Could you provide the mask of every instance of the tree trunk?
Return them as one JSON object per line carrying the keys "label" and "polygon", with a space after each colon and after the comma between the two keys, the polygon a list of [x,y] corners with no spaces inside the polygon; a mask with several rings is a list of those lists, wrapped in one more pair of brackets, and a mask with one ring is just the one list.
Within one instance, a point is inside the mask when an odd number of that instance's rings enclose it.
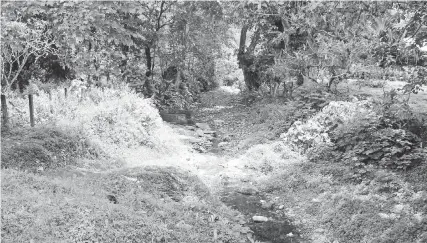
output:
{"label": "tree trunk", "polygon": [[252,38],[250,45],[246,51],[246,41],[248,26],[244,24],[241,30],[238,57],[238,62],[239,66],[242,70],[244,75],[244,79],[246,86],[250,91],[254,90],[258,90],[260,86],[259,79],[259,71],[250,67],[252,66],[254,61],[252,55],[259,38],[259,30],[257,30]]}
{"label": "tree trunk", "polygon": [[18,61],[18,69],[13,78],[12,79],[12,80],[7,81],[7,88],[10,89],[17,79],[18,77],[21,73],[23,69],[24,68],[30,54],[26,54],[23,59],[21,63],[19,63],[19,58]]}
{"label": "tree trunk", "polygon": [[151,50],[150,46],[146,46],[145,48],[146,64],[148,76],[146,73],[147,77],[151,76],[152,68],[152,63]]}
{"label": "tree trunk", "polygon": [[331,68],[330,71],[332,75],[332,76],[329,80],[327,84],[327,90],[330,91],[331,91],[331,88],[333,83],[336,79],[336,72],[334,68]]}
{"label": "tree trunk", "polygon": [[151,50],[150,46],[146,46],[145,48],[146,64],[147,69],[146,74],[144,85],[145,86],[147,91],[147,94],[150,98],[154,93],[154,88],[152,82],[152,81],[150,78],[151,75],[152,77],[152,70],[153,66],[152,63]]}
{"label": "tree trunk", "polygon": [[1,97],[1,101],[2,119],[2,126],[6,128],[6,130],[9,126],[9,117],[7,103],[6,96],[2,94]]}
{"label": "tree trunk", "polygon": [[246,25],[244,25],[241,30],[240,38],[239,49],[239,53],[238,51],[239,59],[241,54],[242,56],[245,52],[246,39],[248,28],[248,26]]}

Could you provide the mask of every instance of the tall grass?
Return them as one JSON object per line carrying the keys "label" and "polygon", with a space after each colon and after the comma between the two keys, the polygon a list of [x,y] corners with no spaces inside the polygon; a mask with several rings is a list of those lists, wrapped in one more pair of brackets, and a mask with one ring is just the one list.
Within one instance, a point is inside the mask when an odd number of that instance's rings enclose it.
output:
{"label": "tall grass", "polygon": [[[56,89],[50,90],[50,94],[41,90],[38,95],[34,96],[35,120],[36,126],[45,125],[52,125],[60,127],[69,128],[77,133],[80,133],[103,146],[108,150],[115,148],[135,148],[139,146],[162,147],[167,139],[167,133],[161,131],[165,129],[157,110],[154,106],[150,99],[145,99],[131,90],[126,86],[102,89],[94,87],[84,91],[70,91],[66,97],[63,89]],[[8,97],[11,127],[22,127],[29,126],[29,120],[28,97],[15,93]]]}

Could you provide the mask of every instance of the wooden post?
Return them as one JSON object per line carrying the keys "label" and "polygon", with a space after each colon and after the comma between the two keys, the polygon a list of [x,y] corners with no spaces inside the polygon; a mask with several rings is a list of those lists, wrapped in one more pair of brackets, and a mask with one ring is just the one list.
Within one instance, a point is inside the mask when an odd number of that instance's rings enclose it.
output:
{"label": "wooden post", "polygon": [[64,88],[65,99],[66,98],[67,98],[68,93],[67,95],[67,93],[68,89],[66,88]]}
{"label": "wooden post", "polygon": [[51,114],[55,113],[54,112],[54,110],[52,102],[52,91],[50,88],[48,92],[49,100],[49,109]]}
{"label": "wooden post", "polygon": [[82,88],[80,88],[80,102],[83,102],[85,100],[86,96],[86,89]]}
{"label": "wooden post", "polygon": [[9,118],[7,104],[6,96],[2,94],[1,95],[1,102],[2,118],[2,126],[5,126],[3,127],[8,128],[9,124]]}
{"label": "wooden post", "polygon": [[29,94],[28,96],[29,100],[29,104],[30,116],[30,121],[31,127],[34,127],[35,123],[34,125],[34,111],[33,98],[33,94]]}

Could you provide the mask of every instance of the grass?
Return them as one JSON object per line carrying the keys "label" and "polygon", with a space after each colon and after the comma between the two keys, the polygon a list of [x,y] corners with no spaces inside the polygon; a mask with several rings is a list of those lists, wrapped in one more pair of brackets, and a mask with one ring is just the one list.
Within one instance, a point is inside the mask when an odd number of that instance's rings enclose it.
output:
{"label": "grass", "polygon": [[[371,181],[365,181],[360,184],[342,183],[325,171],[340,170],[336,165],[306,162],[292,165],[286,170],[282,170],[281,174],[258,182],[263,186],[263,191],[270,191],[271,198],[280,197],[280,203],[287,206],[286,214],[294,219],[309,232],[308,236],[315,242],[327,242],[329,241],[316,241],[325,236],[331,241],[336,240],[340,242],[422,242],[426,241],[427,223],[425,203],[427,199],[427,194],[422,190],[414,190],[411,183],[406,182],[403,176],[388,171],[378,170],[375,178]],[[419,186],[425,186],[425,180],[414,183]]]}
{"label": "grass", "polygon": [[[110,159],[106,153],[96,145],[92,143],[78,132],[69,130],[65,128],[61,129],[53,126],[45,126],[34,128],[17,128],[6,132],[2,132],[1,142],[2,154],[2,168],[13,168],[21,170],[26,170],[34,173],[57,168],[62,168],[68,166],[76,166],[79,159],[84,158],[89,160],[100,159],[106,160]],[[112,165],[118,161],[111,160]]]}
{"label": "grass", "polygon": [[[2,134],[2,242],[88,242],[213,242],[221,240],[225,242],[241,242],[243,235],[239,234],[248,230],[238,222],[238,213],[222,205],[217,198],[211,195],[209,190],[196,176],[176,168],[155,166],[120,169],[123,163],[112,158],[104,151],[75,131],[66,130],[51,126],[30,128],[14,129]],[[108,198],[112,196],[118,201],[117,205]]]}
{"label": "grass", "polygon": [[[2,241],[7,242],[140,242],[241,242],[247,229],[239,223],[238,213],[222,205],[219,201],[197,177],[187,172],[157,164],[150,167],[144,166],[145,160],[156,158],[173,154],[181,154],[182,146],[171,135],[171,129],[163,125],[155,108],[150,105],[148,101],[127,90],[107,90],[103,92],[95,88],[88,93],[86,99],[81,99],[73,93],[66,99],[62,97],[59,90],[53,92],[51,101],[45,92],[36,97],[36,127],[32,128],[25,125],[26,115],[17,112],[17,110],[25,111],[25,100],[18,96],[9,99],[14,105],[11,109],[11,129],[2,133],[1,141],[2,151]],[[111,196],[118,200],[117,205],[110,201]],[[119,160],[123,152],[128,154]],[[124,170],[124,166],[136,167]]]}
{"label": "grass", "polygon": [[[103,242],[214,242],[214,231],[218,232],[217,239],[232,242],[238,242],[240,233],[231,231],[232,226],[240,224],[228,220],[237,214],[222,206],[213,198],[196,177],[190,175],[172,168],[167,169],[152,167],[128,170],[113,174],[103,174],[87,176],[53,178],[49,176],[31,174],[11,169],[2,170],[2,241],[7,242],[22,242],[26,241],[43,242],[84,242],[88,241]],[[108,200],[107,195],[114,195],[119,203],[115,204]],[[210,221],[211,215],[218,216],[218,221]]]}
{"label": "grass", "polygon": [[[427,210],[426,206],[427,202],[427,179],[426,175],[427,161],[423,161],[416,167],[403,171],[393,171],[375,167],[371,167],[372,177],[364,179],[361,183],[355,183],[351,176],[352,171],[348,163],[319,160],[308,161],[305,157],[292,152],[287,146],[276,142],[253,146],[232,163],[251,172],[251,183],[258,186],[260,191],[268,193],[268,197],[278,205],[285,205],[285,209],[282,213],[284,218],[291,218],[302,228],[306,238],[313,242],[419,242],[427,242]],[[342,119],[342,114],[336,114]]]}
{"label": "grass", "polygon": [[[93,87],[86,91],[84,95],[74,92],[70,92],[66,98],[62,89],[57,89],[51,90],[51,95],[41,90],[38,95],[34,97],[35,120],[36,126],[41,126],[49,125],[59,127],[68,127],[71,131],[76,130],[92,141],[98,141],[98,145],[109,152],[113,152],[115,148],[124,148],[122,147],[134,148],[142,145],[156,147],[161,147],[167,138],[159,136],[161,133],[157,132],[163,128],[162,121],[157,110],[150,99],[144,99],[124,85],[123,87],[102,89]],[[16,93],[8,94],[8,101],[10,117],[10,126],[13,128],[18,127],[28,127],[28,101],[22,96]]]}
{"label": "grass", "polygon": [[[281,141],[270,141],[279,135],[296,120],[312,116],[316,110],[311,105],[316,102],[297,99],[293,101],[259,100],[248,106],[228,107],[240,103],[239,97],[224,92],[207,94],[204,105],[215,108],[218,104],[224,108],[204,113],[206,120],[225,119],[225,124],[221,132],[234,133],[228,146],[233,147],[238,142],[240,155],[229,153],[232,158],[192,154],[179,144],[177,139],[164,140],[167,136],[171,137],[172,131],[156,121],[158,115],[144,103],[154,127],[161,128],[149,134],[137,129],[119,139],[113,139],[123,131],[114,127],[130,127],[142,111],[130,105],[133,101],[146,102],[135,96],[131,100],[122,97],[125,105],[120,116],[115,115],[121,102],[103,103],[103,98],[115,96],[113,90],[111,94],[98,94],[80,104],[76,101],[76,108],[59,106],[56,114],[60,114],[62,121],[34,128],[15,128],[2,135],[2,238],[4,242],[84,242],[88,241],[109,242],[243,242],[248,229],[240,223],[241,217],[238,213],[222,205],[217,197],[221,190],[221,174],[235,177],[236,181],[244,177],[278,204],[286,205],[281,212],[286,219],[290,217],[304,230],[306,238],[314,242],[427,242],[427,192],[427,166],[426,161],[409,171],[397,172],[375,168],[370,179],[357,184],[347,180],[350,169],[343,163],[332,163],[328,161],[308,161],[305,156],[293,151]],[[198,177],[188,172],[189,167],[198,164],[203,168]],[[64,121],[74,121],[65,114],[72,110],[78,124],[63,126]],[[83,119],[88,104],[98,108],[90,112],[92,118],[88,120]],[[122,152],[129,168],[121,168],[125,162],[115,159]],[[141,131],[147,143],[140,143],[136,139]],[[132,122],[124,124],[119,121],[125,116]],[[151,126],[147,124],[140,124],[139,128],[144,129]],[[165,158],[164,164],[160,164],[159,155]],[[99,127],[104,133],[98,134],[95,126]],[[117,204],[110,200],[109,196],[117,199]],[[81,127],[83,120],[91,123]],[[85,126],[90,128],[90,132],[83,130]],[[217,162],[226,167],[214,166]]]}

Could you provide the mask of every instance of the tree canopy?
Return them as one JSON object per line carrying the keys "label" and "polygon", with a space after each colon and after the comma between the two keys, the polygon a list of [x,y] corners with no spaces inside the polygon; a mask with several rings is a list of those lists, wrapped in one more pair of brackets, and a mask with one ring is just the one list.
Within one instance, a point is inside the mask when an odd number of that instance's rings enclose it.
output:
{"label": "tree canopy", "polygon": [[[240,27],[240,45],[238,49],[238,62],[243,71],[247,88],[257,90],[263,83],[296,77],[300,80],[309,79],[314,81],[327,77],[330,82],[374,67],[382,69],[392,66],[425,66],[427,62],[426,54],[422,50],[426,43],[427,31],[427,7],[425,2],[387,2],[341,1],[337,2],[317,1],[295,1],[283,2],[267,1],[219,2],[214,1],[202,2],[155,1],[109,2],[37,1],[25,2],[2,1],[2,83],[4,91],[19,83],[25,85],[31,77],[46,82],[53,79],[62,81],[76,77],[84,77],[89,83],[103,85],[120,82],[143,83],[146,95],[163,94],[170,89],[189,89],[192,93],[214,87],[216,62],[224,54],[223,46],[229,46],[232,36],[231,29]],[[161,77],[168,70],[174,70],[173,79],[166,80]]]}
{"label": "tree canopy", "polygon": [[[239,58],[249,88],[258,88],[262,82],[262,73],[266,72],[269,67],[274,67],[275,74],[299,76],[301,74],[313,80],[320,78],[309,75],[312,68],[325,71],[332,79],[374,67],[386,68],[393,65],[404,66],[410,65],[423,67],[426,63],[426,57],[421,51],[421,47],[425,45],[427,29],[427,20],[426,3],[422,2],[352,2],[345,1],[335,2],[319,1],[303,2],[243,2],[236,4],[234,14],[242,26],[241,31]],[[245,40],[248,31],[252,31],[249,42]]]}

